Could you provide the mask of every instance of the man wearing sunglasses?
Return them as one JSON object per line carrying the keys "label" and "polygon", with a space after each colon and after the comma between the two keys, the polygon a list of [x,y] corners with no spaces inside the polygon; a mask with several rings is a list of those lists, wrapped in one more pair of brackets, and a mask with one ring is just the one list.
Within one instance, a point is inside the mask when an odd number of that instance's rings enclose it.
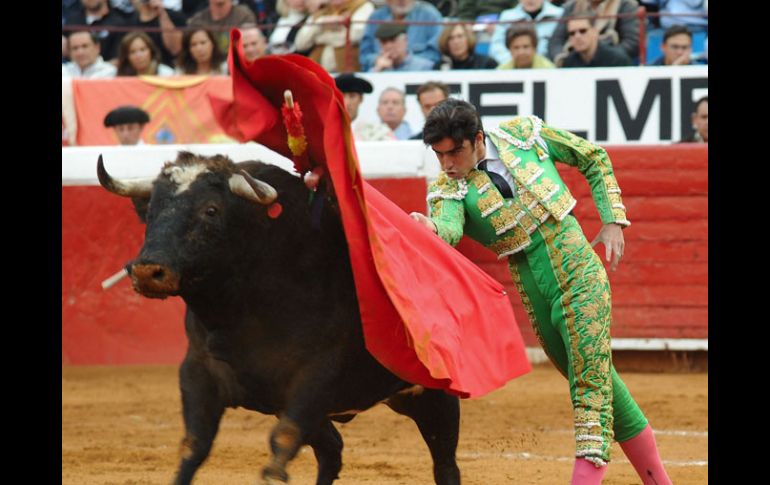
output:
{"label": "man wearing sunglasses", "polygon": [[567,21],[567,33],[572,52],[565,58],[561,67],[598,67],[631,66],[632,62],[628,55],[621,48],[609,45],[605,42],[599,42],[599,33],[596,27],[596,17],[592,12],[585,12]]}

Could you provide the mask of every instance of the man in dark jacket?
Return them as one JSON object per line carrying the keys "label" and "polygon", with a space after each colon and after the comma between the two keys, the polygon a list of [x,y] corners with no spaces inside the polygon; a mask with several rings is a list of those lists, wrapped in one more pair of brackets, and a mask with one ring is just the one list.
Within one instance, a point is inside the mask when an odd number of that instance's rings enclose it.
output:
{"label": "man in dark jacket", "polygon": [[561,67],[598,67],[631,66],[632,62],[628,55],[621,49],[599,41],[599,33],[595,23],[595,16],[573,18],[567,22],[567,30],[572,51],[564,60]]}

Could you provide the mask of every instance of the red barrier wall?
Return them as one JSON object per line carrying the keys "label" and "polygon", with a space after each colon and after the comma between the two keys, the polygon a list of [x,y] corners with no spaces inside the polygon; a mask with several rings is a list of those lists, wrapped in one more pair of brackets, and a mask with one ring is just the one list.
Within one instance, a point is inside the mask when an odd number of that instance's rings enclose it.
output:
{"label": "red barrier wall", "polygon": [[[625,231],[626,253],[618,271],[609,274],[613,290],[613,337],[642,338],[707,338],[708,243],[707,238],[707,148],[695,145],[608,147],[632,225]],[[143,227],[138,221],[130,201],[108,193],[98,186],[62,188],[62,364],[139,364],[180,362],[186,347],[183,326],[183,303],[181,299],[153,300],[142,298],[133,292],[127,278],[105,292],[99,284],[137,254],[143,239]],[[522,332],[528,345],[538,345],[507,271],[507,266],[477,243],[464,239],[459,249],[507,287]],[[406,211],[425,211],[425,178],[369,180],[373,185]],[[586,182],[576,170],[559,166],[563,179],[578,200],[575,213],[590,241],[595,236],[601,225]]]}

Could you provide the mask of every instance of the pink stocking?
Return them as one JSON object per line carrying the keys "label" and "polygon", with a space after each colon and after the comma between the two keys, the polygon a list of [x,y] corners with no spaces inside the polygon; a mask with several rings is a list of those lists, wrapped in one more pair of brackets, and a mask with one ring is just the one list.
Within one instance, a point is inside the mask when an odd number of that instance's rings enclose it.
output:
{"label": "pink stocking", "polygon": [[626,456],[632,464],[645,485],[673,485],[665,470],[658,452],[653,432],[649,423],[639,435],[626,441],[619,443]]}
{"label": "pink stocking", "polygon": [[607,466],[597,467],[589,461],[583,458],[577,458],[574,464],[573,473],[571,481],[571,485],[600,485],[603,477],[607,469]]}

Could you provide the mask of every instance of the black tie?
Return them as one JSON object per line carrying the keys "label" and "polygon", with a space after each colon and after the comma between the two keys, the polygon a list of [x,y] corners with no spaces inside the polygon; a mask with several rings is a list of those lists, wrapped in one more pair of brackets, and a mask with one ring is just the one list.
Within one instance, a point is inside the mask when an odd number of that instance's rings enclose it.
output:
{"label": "black tie", "polygon": [[478,164],[477,168],[486,172],[495,186],[504,198],[513,198],[512,190],[508,182],[500,175],[494,172],[487,169],[487,160],[484,160]]}

